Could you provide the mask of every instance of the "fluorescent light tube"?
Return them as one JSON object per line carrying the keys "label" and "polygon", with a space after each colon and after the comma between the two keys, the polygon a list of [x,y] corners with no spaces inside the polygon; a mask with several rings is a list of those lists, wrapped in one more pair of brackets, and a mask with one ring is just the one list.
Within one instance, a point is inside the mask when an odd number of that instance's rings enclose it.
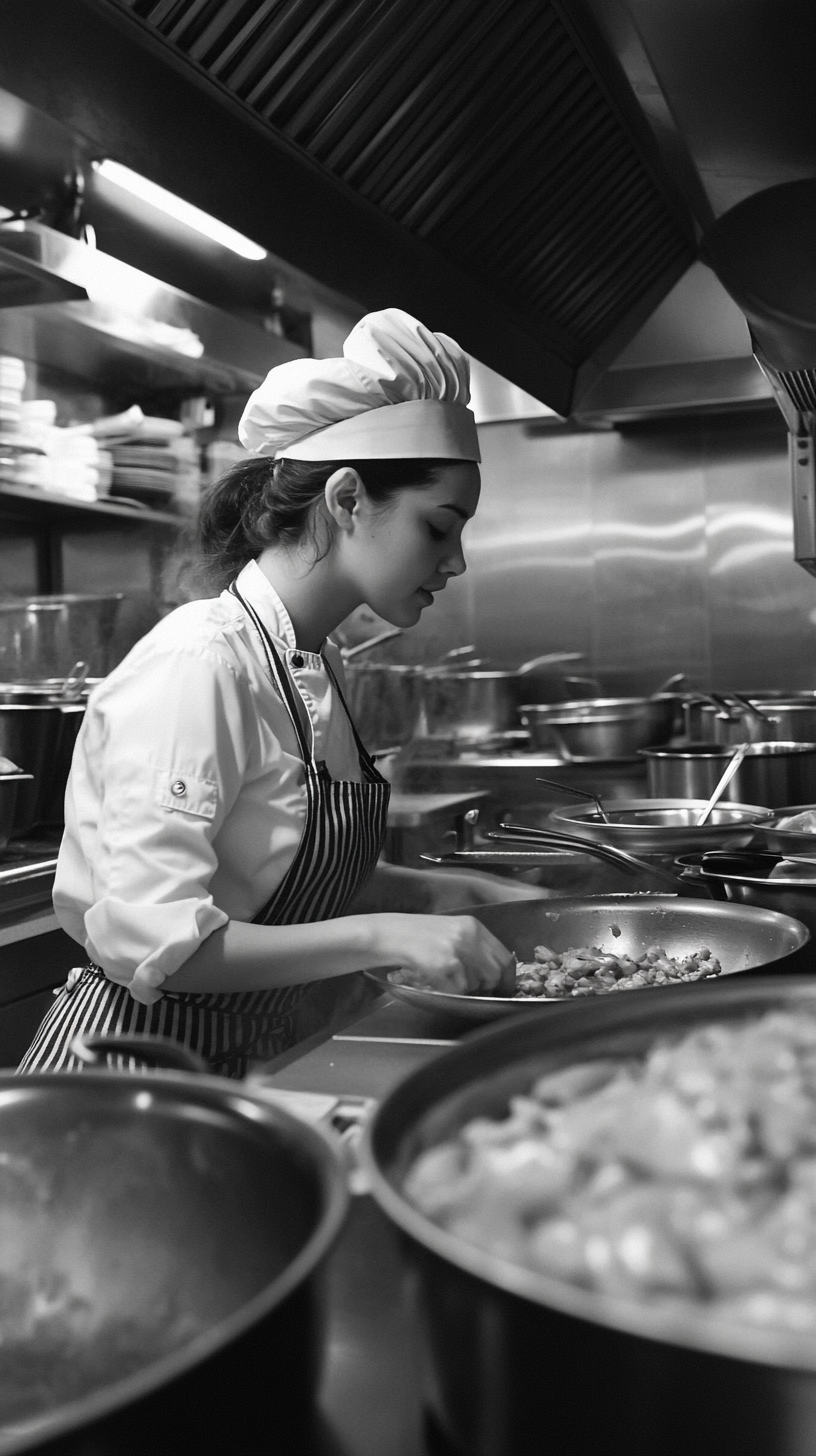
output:
{"label": "fluorescent light tube", "polygon": [[267,256],[266,250],[225,224],[121,164],[109,159],[93,162],[93,169],[101,176],[205,236],[249,260],[259,261]]}

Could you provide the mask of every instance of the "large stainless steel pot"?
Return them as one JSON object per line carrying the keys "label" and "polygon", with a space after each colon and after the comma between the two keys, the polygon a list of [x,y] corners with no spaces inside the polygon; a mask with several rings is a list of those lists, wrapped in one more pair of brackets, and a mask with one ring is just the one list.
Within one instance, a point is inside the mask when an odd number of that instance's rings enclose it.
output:
{"label": "large stainless steel pot", "polygon": [[88,663],[91,675],[105,675],[111,666],[109,651],[123,593],[106,594],[72,594],[45,596],[32,596],[0,601],[0,675],[4,680],[53,678],[64,677],[79,659]]}
{"label": "large stainless steel pot", "polygon": [[320,1333],[314,1276],[343,1221],[347,1197],[342,1166],[327,1138],[252,1093],[246,1085],[183,1072],[127,1074],[91,1071],[86,1074],[0,1075],[0,1143],[2,1147],[0,1281],[0,1451],[7,1453],[35,1449],[66,1456],[122,1456],[138,1451],[177,1456],[180,1451],[222,1456],[225,1451],[310,1450],[309,1423],[318,1367]]}
{"label": "large stainless steel pot", "polygon": [[677,1036],[710,1022],[761,1015],[772,1008],[816,1007],[816,978],[773,976],[658,990],[549,1009],[477,1032],[403,1081],[382,1103],[367,1133],[362,1154],[375,1200],[402,1232],[419,1282],[430,1366],[429,1399],[451,1449],[465,1456],[583,1456],[598,1451],[637,1456],[810,1456],[816,1445],[816,1351],[812,1341],[753,1328],[717,1328],[698,1319],[694,1307],[677,1301],[656,1307],[627,1304],[518,1267],[450,1235],[419,1213],[401,1193],[404,1172],[420,1150],[443,1140],[476,1115],[494,1117],[506,1111],[510,1096],[525,1093],[536,1076],[593,1058],[642,1056],[658,1037]]}
{"label": "large stainless steel pot", "polygon": [[690,737],[692,728],[699,738],[730,746],[739,742],[808,741],[816,740],[816,702],[813,697],[792,697],[786,698],[764,697],[754,694],[746,700],[759,709],[762,715],[748,713],[746,706],[729,699],[728,711],[709,703],[693,702],[687,709],[687,727]]}
{"label": "large stainless steel pot", "polygon": [[534,748],[544,752],[556,751],[568,761],[584,762],[603,759],[634,758],[642,748],[664,744],[672,736],[680,699],[674,693],[645,698],[609,698],[575,699],[547,705],[525,704],[520,707],[520,718],[530,733]]}
{"label": "large stainless steel pot", "polygon": [[524,664],[519,669],[507,669],[442,665],[423,670],[421,677],[422,731],[427,736],[448,736],[462,740],[476,740],[517,727],[519,708],[523,701],[536,700],[536,690],[544,694],[547,684],[553,684],[553,669],[559,664],[575,661],[582,656],[577,653],[550,653]]}
{"label": "large stainless steel pot", "polygon": [[640,753],[646,760],[648,793],[653,798],[683,798],[704,800],[710,796],[719,781],[731,755],[731,749],[722,744],[690,742],[681,747],[641,748]]}
{"label": "large stainless steel pot", "polygon": [[816,742],[775,741],[752,743],[723,796],[776,808],[792,802],[803,802],[816,799]]}
{"label": "large stainless steel pot", "polygon": [[370,751],[402,746],[410,742],[416,733],[420,710],[420,669],[414,666],[360,662],[347,662],[344,667],[350,713],[362,740]]}

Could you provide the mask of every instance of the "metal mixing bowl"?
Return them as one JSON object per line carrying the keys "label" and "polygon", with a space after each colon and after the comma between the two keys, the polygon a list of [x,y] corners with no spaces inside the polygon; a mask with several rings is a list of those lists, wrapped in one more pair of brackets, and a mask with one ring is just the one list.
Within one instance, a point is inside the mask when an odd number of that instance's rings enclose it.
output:
{"label": "metal mixing bowl", "polygon": [[809,803],[789,806],[776,809],[762,825],[755,836],[764,848],[778,854],[816,854],[816,831],[794,830],[779,828],[780,821],[808,811],[813,812],[816,816],[816,804]]}

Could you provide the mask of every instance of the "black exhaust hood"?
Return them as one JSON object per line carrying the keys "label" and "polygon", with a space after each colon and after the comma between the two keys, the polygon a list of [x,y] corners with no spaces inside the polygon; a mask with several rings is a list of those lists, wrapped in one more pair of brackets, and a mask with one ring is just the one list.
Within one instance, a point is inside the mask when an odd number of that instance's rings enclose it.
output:
{"label": "black exhaust hood", "polygon": [[582,388],[615,356],[694,259],[693,221],[615,57],[603,46],[590,16],[570,0],[448,0],[442,5],[419,5],[413,0],[40,0],[6,0],[0,10],[0,85],[61,122],[79,139],[85,158],[111,156],[205,209],[365,309],[398,304],[456,337],[477,358],[565,416]]}

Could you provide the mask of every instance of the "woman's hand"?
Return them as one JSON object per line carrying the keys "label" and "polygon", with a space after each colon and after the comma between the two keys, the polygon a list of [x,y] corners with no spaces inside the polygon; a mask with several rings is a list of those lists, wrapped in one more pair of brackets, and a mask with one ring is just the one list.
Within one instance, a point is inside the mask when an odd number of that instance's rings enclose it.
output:
{"label": "woman's hand", "polygon": [[496,994],[513,994],[515,990],[515,956],[489,931],[472,917],[386,914],[374,916],[377,952],[383,965],[399,967],[391,976],[395,983],[461,994],[484,992]]}

